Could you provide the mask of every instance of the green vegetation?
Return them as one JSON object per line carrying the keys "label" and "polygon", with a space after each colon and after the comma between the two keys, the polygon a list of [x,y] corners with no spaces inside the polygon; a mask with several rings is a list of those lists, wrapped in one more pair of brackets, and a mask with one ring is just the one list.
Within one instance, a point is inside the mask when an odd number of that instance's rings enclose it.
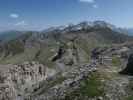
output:
{"label": "green vegetation", "polygon": [[32,61],[35,55],[38,50],[37,48],[29,48],[31,49],[27,48],[23,51],[25,52],[22,52],[22,53],[11,56],[8,56],[0,60],[0,63],[3,64],[17,64],[22,63],[26,61]]}
{"label": "green vegetation", "polygon": [[5,48],[7,50],[5,50],[6,52],[5,56],[8,56],[10,53],[14,55],[19,53],[24,52],[24,45],[21,41],[17,40],[13,40],[11,41],[7,44]]}
{"label": "green vegetation", "polygon": [[75,42],[75,43],[77,47],[80,51],[80,53],[79,51],[80,57],[81,58],[80,61],[82,58],[82,62],[81,60],[80,63],[86,63],[90,61],[91,52],[92,48],[96,47],[98,43],[96,42],[98,41],[93,40],[89,39],[91,40],[85,40],[84,38],[84,41],[81,37],[79,40],[78,38]]}
{"label": "green vegetation", "polygon": [[92,76],[86,80],[81,83],[81,88],[80,89],[81,93],[85,96],[92,97],[99,96],[103,95],[104,90],[103,89],[101,81],[99,77],[99,74],[95,73],[93,74],[92,75]]}
{"label": "green vegetation", "polygon": [[[53,55],[55,54],[57,47],[55,44],[49,46],[45,45],[40,48],[39,48],[36,46],[28,48],[25,48],[23,52],[23,48],[21,51],[21,44],[18,44],[21,42],[17,42],[13,41],[12,46],[9,51],[9,49],[6,49],[11,53],[13,52],[11,51],[16,52],[16,53],[13,54],[15,55],[11,55],[7,54],[7,56],[0,59],[0,63],[3,64],[17,64],[22,63],[26,61],[37,61],[43,64],[48,66],[49,67],[53,67],[55,64],[50,60]],[[16,51],[15,50],[17,50],[17,53]],[[12,49],[16,49],[14,50]]]}
{"label": "green vegetation", "polygon": [[120,66],[121,64],[121,62],[119,58],[115,56],[112,57],[112,62],[113,66]]}
{"label": "green vegetation", "polygon": [[124,99],[126,100],[133,100],[133,96],[129,96]]}
{"label": "green vegetation", "polygon": [[74,91],[68,95],[66,96],[65,100],[73,100],[77,97],[79,98],[76,100],[83,100],[84,97],[92,98],[100,96],[103,96],[104,92],[103,85],[104,83],[101,82],[101,78],[99,74],[100,73],[94,72],[96,73],[92,73],[92,75],[87,79],[81,82],[80,87],[78,90]]}
{"label": "green vegetation", "polygon": [[[39,50],[36,54],[34,59],[37,61],[38,61],[43,64],[49,66],[47,67],[51,67],[55,66],[55,63],[51,61],[52,56],[54,56],[56,52],[55,51],[55,50],[57,47],[53,45],[51,46],[46,46],[41,48],[41,50]],[[52,52],[52,50],[53,50],[53,51]]]}

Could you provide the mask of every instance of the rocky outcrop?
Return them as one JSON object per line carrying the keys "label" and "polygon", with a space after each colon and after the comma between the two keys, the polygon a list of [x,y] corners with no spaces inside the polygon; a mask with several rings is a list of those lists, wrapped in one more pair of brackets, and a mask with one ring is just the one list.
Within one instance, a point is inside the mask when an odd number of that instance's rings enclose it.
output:
{"label": "rocky outcrop", "polygon": [[119,73],[122,74],[133,75],[133,54],[130,54],[129,59],[128,57],[128,62],[126,68]]}
{"label": "rocky outcrop", "polygon": [[[70,48],[68,49],[63,48],[59,48],[57,54],[52,58],[57,57],[54,62],[61,66],[63,70],[59,71],[59,65],[56,70],[52,69],[41,64],[37,62],[26,62],[22,64],[13,65],[7,69],[6,73],[2,72],[0,74],[0,100],[65,100],[68,95],[79,89],[81,85],[84,80],[89,79],[88,77],[91,77],[91,73],[97,70],[100,72],[101,70],[101,75],[104,76],[102,80],[105,82],[104,88],[106,92],[105,91],[105,96],[100,96],[104,99],[102,100],[111,100],[113,97],[113,100],[118,100],[116,99],[122,96],[123,98],[126,94],[126,93],[125,89],[128,84],[128,81],[127,83],[123,82],[123,78],[120,77],[120,80],[115,79],[109,80],[103,79],[107,75],[104,75],[105,73],[111,77],[112,73],[114,78],[114,73],[118,73],[121,65],[115,64],[115,65],[112,64],[113,58],[115,62],[116,63],[117,59],[115,58],[119,57],[119,59],[123,59],[121,56],[122,53],[127,53],[129,48],[128,48],[121,46],[122,47],[101,48],[99,47],[92,50],[91,55],[91,62],[86,64],[76,63],[79,60],[75,60],[78,56],[78,49],[75,45],[74,43],[69,44]],[[132,73],[133,55],[131,54],[128,61],[127,67],[125,72]],[[88,97],[88,99],[86,100],[97,100],[98,97],[92,98],[92,99]],[[120,81],[122,83],[119,85]],[[124,80],[125,82],[125,77]],[[110,99],[105,99],[108,98]],[[65,53],[64,50],[65,49]]]}
{"label": "rocky outcrop", "polygon": [[61,59],[61,58],[63,55],[65,51],[63,48],[64,47],[59,47],[59,49],[57,53],[52,59],[53,63],[54,62],[59,59]]}
{"label": "rocky outcrop", "polygon": [[56,75],[54,78],[46,80],[47,81],[42,82],[43,86],[36,91],[34,92],[25,99],[28,100],[61,100],[65,99],[66,96],[75,90],[79,88],[80,88],[80,82],[88,78],[89,74],[92,72],[96,71],[96,65],[88,64],[84,65],[83,65],[76,67],[72,68],[70,71],[66,72],[61,75],[60,73],[60,75]]}
{"label": "rocky outcrop", "polygon": [[78,89],[81,81],[87,78],[90,73],[96,70],[96,65],[90,64],[81,65],[77,66],[72,66],[74,67],[70,70],[66,72],[61,73],[57,73],[53,70],[51,70],[43,65],[38,63],[39,62],[25,62],[25,63],[17,65],[12,65],[12,67],[8,69],[9,70],[5,73],[2,73],[0,76],[0,100],[55,100],[55,99],[59,100],[64,99],[67,94],[70,93],[76,89]]}
{"label": "rocky outcrop", "polygon": [[33,87],[32,89],[33,86],[41,81],[46,79],[46,67],[41,64],[40,64],[36,62],[25,62],[25,63],[17,65],[12,65],[11,68],[9,68],[7,72],[0,75],[0,100],[24,100],[22,99],[28,92],[32,91]]}

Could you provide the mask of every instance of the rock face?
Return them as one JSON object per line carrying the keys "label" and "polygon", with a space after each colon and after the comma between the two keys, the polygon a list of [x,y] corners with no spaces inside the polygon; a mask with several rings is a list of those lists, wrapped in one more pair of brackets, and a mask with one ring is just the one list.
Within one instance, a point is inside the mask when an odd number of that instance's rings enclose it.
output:
{"label": "rock face", "polygon": [[[51,68],[45,66],[37,62],[26,62],[21,64],[13,65],[12,65],[6,69],[6,72],[2,71],[0,74],[0,100],[66,100],[72,100],[70,99],[66,99],[66,98],[70,93],[70,95],[74,92],[80,88],[81,84],[83,81],[89,79],[87,78],[91,76],[91,73],[97,71],[101,77],[99,77],[100,81],[104,82],[103,86],[104,84],[105,95],[100,97],[88,98],[84,100],[118,100],[118,98],[121,98],[127,95],[127,92],[125,91],[126,87],[128,84],[128,79],[126,79],[122,77],[118,77],[113,74],[120,72],[118,67],[122,65],[118,63],[120,58],[120,61],[123,56],[120,55],[123,54],[127,56],[129,55],[125,53],[127,53],[129,48],[125,47],[111,47],[113,48],[107,47],[103,48],[99,47],[92,50],[91,54],[91,58],[89,63],[75,63],[79,61],[75,58],[79,58],[78,52],[79,52],[77,47],[74,43],[70,43],[68,44],[72,47],[68,49],[63,48],[59,48],[58,51],[55,56],[51,60],[61,66],[63,70],[59,72],[59,67],[55,70]],[[131,54],[128,60],[127,68],[121,73],[130,74],[132,74],[133,56],[133,54]],[[123,59],[127,59],[124,55]],[[108,80],[108,78],[112,79],[113,80]],[[80,99],[73,99],[76,100],[82,100]]]}
{"label": "rock face", "polygon": [[61,58],[65,51],[64,51],[62,47],[60,47],[57,53],[52,59],[53,63],[54,62],[59,59]]}
{"label": "rock face", "polygon": [[72,92],[80,87],[80,82],[86,79],[87,79],[91,72],[97,71],[96,70],[96,65],[88,64],[84,65],[81,65],[77,67],[73,67],[70,71],[66,72],[61,75],[62,74],[57,75],[51,79],[50,79],[43,81],[42,82],[43,86],[42,87],[37,89],[37,91],[31,92],[33,93],[28,96],[27,96],[26,100],[65,100],[65,97]]}
{"label": "rock face", "polygon": [[83,80],[88,77],[88,75],[92,72],[96,70],[96,65],[88,64],[83,65],[75,66],[70,70],[66,72],[54,74],[57,73],[53,71],[42,65],[37,62],[25,62],[25,63],[17,65],[12,65],[12,67],[8,69],[9,70],[5,73],[1,73],[0,78],[0,100],[52,100],[56,99],[58,100],[65,99],[65,96],[69,93],[78,88],[79,88],[80,82],[82,80]]}
{"label": "rock face", "polygon": [[21,100],[28,92],[32,91],[33,87],[32,89],[33,86],[41,81],[46,79],[45,74],[46,70],[44,69],[46,69],[43,65],[36,62],[30,62],[32,63],[26,62],[24,64],[16,65],[12,66],[7,72],[8,73],[3,73],[0,78],[1,79],[0,84],[0,100]]}
{"label": "rock face", "polygon": [[133,75],[133,54],[131,54],[128,59],[127,67],[122,71],[119,73],[122,74]]}

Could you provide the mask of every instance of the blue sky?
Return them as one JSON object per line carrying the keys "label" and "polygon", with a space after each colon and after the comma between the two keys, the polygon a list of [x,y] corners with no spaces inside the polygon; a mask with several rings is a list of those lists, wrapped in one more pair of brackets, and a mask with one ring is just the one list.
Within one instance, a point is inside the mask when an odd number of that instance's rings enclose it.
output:
{"label": "blue sky", "polygon": [[63,25],[71,23],[76,23],[87,20],[88,21],[100,20],[104,20],[113,24],[117,26],[124,27],[133,27],[133,0],[0,0],[0,31],[7,30],[15,29],[18,30],[39,30],[44,29],[48,27],[54,26]]}

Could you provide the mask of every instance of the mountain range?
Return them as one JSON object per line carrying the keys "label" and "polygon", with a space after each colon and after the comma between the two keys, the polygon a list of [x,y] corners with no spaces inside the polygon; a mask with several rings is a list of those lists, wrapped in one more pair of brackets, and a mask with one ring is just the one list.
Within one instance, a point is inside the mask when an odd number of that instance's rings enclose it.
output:
{"label": "mountain range", "polygon": [[[45,61],[49,63],[49,61],[47,61],[50,56],[51,56],[51,49],[56,49],[52,51],[53,52],[55,52],[58,47],[59,49],[60,45],[62,45],[67,47],[68,44],[72,42],[74,42],[77,47],[78,48],[82,50],[82,53],[86,55],[86,53],[92,49],[89,49],[93,47],[96,45],[106,45],[114,43],[121,43],[132,40],[132,37],[127,35],[126,33],[116,30],[116,28],[114,26],[103,21],[88,22],[84,21],[76,25],[69,25],[58,27],[53,27],[46,30],[40,32],[30,31],[25,32],[15,31],[11,31],[5,32],[2,34],[0,34],[0,39],[5,41],[3,44],[1,41],[1,47],[0,45],[1,51],[1,62],[16,63],[20,62],[22,58],[21,57],[22,55],[24,61],[27,60],[33,60],[35,59],[45,63]],[[45,57],[41,57],[44,53]],[[50,55],[47,55],[46,57],[45,53]],[[15,61],[12,61],[14,57]],[[28,52],[28,56],[27,54]],[[37,54],[37,58],[36,56]],[[4,58],[4,62],[3,60]]]}
{"label": "mountain range", "polygon": [[[132,52],[133,48],[133,36],[128,35],[126,31],[120,28],[116,28],[115,26],[110,24],[102,21],[89,22],[85,21],[78,24],[70,24],[65,26],[53,27],[47,29],[42,31],[12,31],[4,32],[0,34],[0,93],[0,100],[132,100],[133,91],[132,88],[132,77],[124,76],[118,73],[126,67],[128,68],[123,72],[128,73],[132,73],[133,71],[129,71],[129,67],[131,70],[132,62],[132,55],[129,60],[128,58]],[[131,62],[128,64],[126,63]]]}
{"label": "mountain range", "polygon": [[[132,28],[122,28],[116,27],[116,26],[106,22],[102,21],[98,21],[90,22],[85,21],[83,22],[82,22],[76,25],[71,24],[71,25],[61,26],[55,27],[51,27],[40,32],[41,33],[45,33],[58,30],[59,32],[59,30],[62,31],[67,29],[69,27],[67,26],[71,27],[70,26],[74,29],[73,30],[75,29],[76,30],[80,29],[79,30],[83,28],[84,27],[88,28],[95,27],[95,28],[98,27],[105,28],[103,27],[108,28],[109,28],[113,30],[114,31],[125,34],[130,35],[132,36],[133,30]],[[4,41],[8,40],[7,41],[12,39],[16,39],[15,38],[20,36],[25,33],[26,33],[28,32],[24,31],[10,30],[6,31],[4,31],[0,32],[0,40],[6,40]]]}

